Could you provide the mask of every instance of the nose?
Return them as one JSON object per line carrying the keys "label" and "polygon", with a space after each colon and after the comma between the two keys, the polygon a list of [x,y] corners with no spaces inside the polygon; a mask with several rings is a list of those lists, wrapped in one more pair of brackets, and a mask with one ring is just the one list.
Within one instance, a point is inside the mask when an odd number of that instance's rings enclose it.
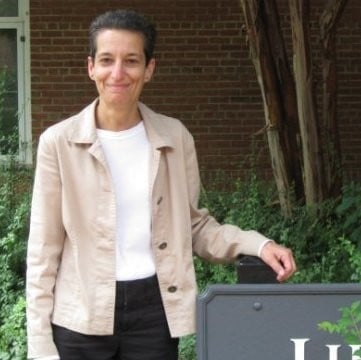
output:
{"label": "nose", "polygon": [[125,75],[125,67],[123,62],[121,61],[117,61],[114,65],[113,69],[112,70],[112,77],[117,80],[122,79]]}

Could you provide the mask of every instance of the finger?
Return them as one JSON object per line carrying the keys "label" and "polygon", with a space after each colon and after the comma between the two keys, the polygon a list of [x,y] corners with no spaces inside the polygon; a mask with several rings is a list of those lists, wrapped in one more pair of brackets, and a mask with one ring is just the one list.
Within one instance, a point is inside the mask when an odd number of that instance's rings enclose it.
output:
{"label": "finger", "polygon": [[284,274],[282,280],[286,280],[291,276],[293,275],[296,270],[296,264],[291,251],[287,249],[287,251],[280,259],[280,263],[281,263],[284,270]]}
{"label": "finger", "polygon": [[296,265],[293,256],[292,251],[289,249],[279,245],[273,242],[269,242],[271,243],[266,244],[263,249],[261,253],[261,258],[276,272],[278,281],[285,281],[294,273],[296,269]]}
{"label": "finger", "polygon": [[283,265],[278,259],[276,256],[272,256],[272,257],[267,259],[267,263],[273,270],[277,275],[277,280],[279,281],[283,281],[287,275],[286,271]]}

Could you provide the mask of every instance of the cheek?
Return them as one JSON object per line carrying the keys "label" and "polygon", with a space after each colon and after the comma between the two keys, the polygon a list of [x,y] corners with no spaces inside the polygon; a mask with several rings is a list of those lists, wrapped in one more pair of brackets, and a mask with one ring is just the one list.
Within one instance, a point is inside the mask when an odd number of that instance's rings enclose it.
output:
{"label": "cheek", "polygon": [[93,79],[97,84],[103,82],[107,77],[107,73],[103,71],[103,72],[98,70],[97,71],[93,71],[93,77],[92,77]]}

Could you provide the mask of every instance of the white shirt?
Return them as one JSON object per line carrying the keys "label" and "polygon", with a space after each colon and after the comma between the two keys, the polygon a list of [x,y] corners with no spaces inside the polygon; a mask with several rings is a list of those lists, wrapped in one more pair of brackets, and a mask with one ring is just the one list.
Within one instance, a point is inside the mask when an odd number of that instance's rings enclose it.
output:
{"label": "white shirt", "polygon": [[97,129],[97,133],[103,148],[115,189],[117,208],[116,251],[116,274],[117,280],[131,280],[144,278],[155,274],[155,265],[151,249],[151,218],[149,176],[150,170],[150,144],[142,121],[135,126],[127,130],[117,132]]}

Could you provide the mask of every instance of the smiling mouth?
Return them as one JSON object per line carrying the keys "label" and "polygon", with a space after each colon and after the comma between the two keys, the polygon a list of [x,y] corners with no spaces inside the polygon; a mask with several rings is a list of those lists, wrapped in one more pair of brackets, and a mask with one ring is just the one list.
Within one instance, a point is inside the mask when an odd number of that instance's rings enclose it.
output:
{"label": "smiling mouth", "polygon": [[129,84],[112,84],[107,86],[111,89],[117,90],[120,89],[118,90],[123,90],[129,87]]}

